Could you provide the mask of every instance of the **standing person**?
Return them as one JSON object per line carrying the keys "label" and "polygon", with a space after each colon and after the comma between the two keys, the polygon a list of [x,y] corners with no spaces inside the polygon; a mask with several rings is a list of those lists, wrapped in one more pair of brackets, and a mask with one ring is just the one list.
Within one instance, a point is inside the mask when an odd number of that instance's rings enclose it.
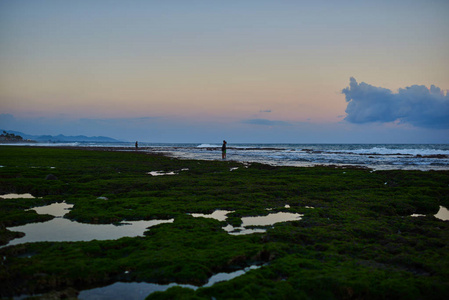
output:
{"label": "standing person", "polygon": [[135,146],[136,151],[138,148],[138,141],[136,141]]}
{"label": "standing person", "polygon": [[222,152],[222,159],[226,159],[226,146],[227,142],[224,140],[223,139]]}

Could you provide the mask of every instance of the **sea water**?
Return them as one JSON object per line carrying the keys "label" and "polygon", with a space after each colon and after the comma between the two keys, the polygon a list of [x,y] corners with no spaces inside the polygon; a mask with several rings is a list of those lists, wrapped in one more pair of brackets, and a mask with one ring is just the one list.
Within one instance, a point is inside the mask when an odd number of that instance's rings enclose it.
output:
{"label": "sea water", "polygon": [[[400,169],[409,170],[449,170],[449,144],[328,144],[228,144],[227,159],[245,162],[255,162],[279,166],[297,166],[304,167],[322,165],[348,166],[365,167],[378,170]],[[199,145],[171,147],[166,146],[152,147],[151,150],[163,152],[171,156],[182,158],[212,160],[221,158],[221,146],[217,144],[199,144]]]}
{"label": "sea water", "polygon": [[[307,167],[321,165],[349,166],[362,167],[378,170],[400,169],[405,170],[449,170],[449,144],[234,144],[231,142],[227,144],[227,160],[251,163],[255,162],[279,166],[290,166]],[[149,143],[139,142],[139,150],[151,153],[161,153],[177,158],[207,160],[221,160],[221,143],[186,143],[182,144],[164,143]],[[121,151],[135,151],[135,143],[70,143],[70,146],[85,147],[114,147]],[[61,146],[57,143],[51,143],[46,146]],[[38,143],[29,145],[43,145]]]}
{"label": "sea water", "polygon": [[[249,163],[254,162],[280,166],[290,166],[307,167],[321,165],[352,166],[369,168],[379,170],[401,169],[406,170],[449,170],[449,144],[237,144],[227,143],[227,159],[230,160]],[[163,153],[172,157],[203,160],[221,160],[221,144],[217,143],[191,144],[151,144],[141,143],[140,149],[145,151]]]}

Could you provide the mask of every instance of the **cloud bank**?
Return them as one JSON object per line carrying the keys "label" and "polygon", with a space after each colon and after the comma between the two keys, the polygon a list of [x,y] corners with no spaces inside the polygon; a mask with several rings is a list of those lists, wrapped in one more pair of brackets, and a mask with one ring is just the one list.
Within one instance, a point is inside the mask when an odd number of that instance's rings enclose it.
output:
{"label": "cloud bank", "polygon": [[358,124],[374,122],[391,122],[408,123],[414,126],[418,127],[440,129],[445,129],[449,128],[449,93],[443,91],[439,88],[433,85],[429,89],[423,85],[414,85],[403,89],[399,89],[398,93],[394,93],[390,90],[385,88],[373,86],[363,82],[359,84],[353,77],[351,77],[349,86],[341,91],[346,97],[348,104],[346,110],[347,116],[344,118],[349,122]]}

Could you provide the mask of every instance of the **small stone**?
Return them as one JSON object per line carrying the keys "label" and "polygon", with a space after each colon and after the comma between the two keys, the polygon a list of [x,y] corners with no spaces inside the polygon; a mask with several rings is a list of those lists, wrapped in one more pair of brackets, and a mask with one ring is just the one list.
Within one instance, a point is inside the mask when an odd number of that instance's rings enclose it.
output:
{"label": "small stone", "polygon": [[48,174],[45,178],[45,180],[58,180],[58,179],[55,175],[51,174]]}

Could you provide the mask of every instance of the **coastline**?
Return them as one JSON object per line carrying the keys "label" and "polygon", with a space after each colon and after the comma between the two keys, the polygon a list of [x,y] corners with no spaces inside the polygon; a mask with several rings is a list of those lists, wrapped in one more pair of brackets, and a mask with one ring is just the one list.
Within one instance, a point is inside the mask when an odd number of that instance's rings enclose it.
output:
{"label": "coastline", "polygon": [[[228,155],[227,160],[245,163],[259,163],[272,166],[310,167],[325,166],[332,166],[342,168],[358,168],[376,171],[389,170],[449,171],[449,144],[357,144],[237,144],[228,146]],[[54,143],[16,144],[16,146],[80,149],[103,151],[118,151],[127,152],[134,151],[151,154],[157,154],[179,159],[194,159],[204,161],[212,161],[221,160],[221,146],[212,144],[160,144],[140,143],[137,150],[133,143],[75,143]]]}
{"label": "coastline", "polygon": [[[275,166],[311,167],[320,166],[354,167],[375,170],[419,170],[424,171],[439,170],[444,171],[449,169],[449,144],[311,144],[230,144],[228,148],[228,160],[246,163],[258,163]],[[75,143],[17,144],[17,146],[40,147],[56,147],[105,151],[133,151],[162,154],[173,158],[184,159],[192,159],[208,161],[214,161],[221,158],[221,146],[212,144],[162,144],[140,143],[137,150],[133,143]]]}

